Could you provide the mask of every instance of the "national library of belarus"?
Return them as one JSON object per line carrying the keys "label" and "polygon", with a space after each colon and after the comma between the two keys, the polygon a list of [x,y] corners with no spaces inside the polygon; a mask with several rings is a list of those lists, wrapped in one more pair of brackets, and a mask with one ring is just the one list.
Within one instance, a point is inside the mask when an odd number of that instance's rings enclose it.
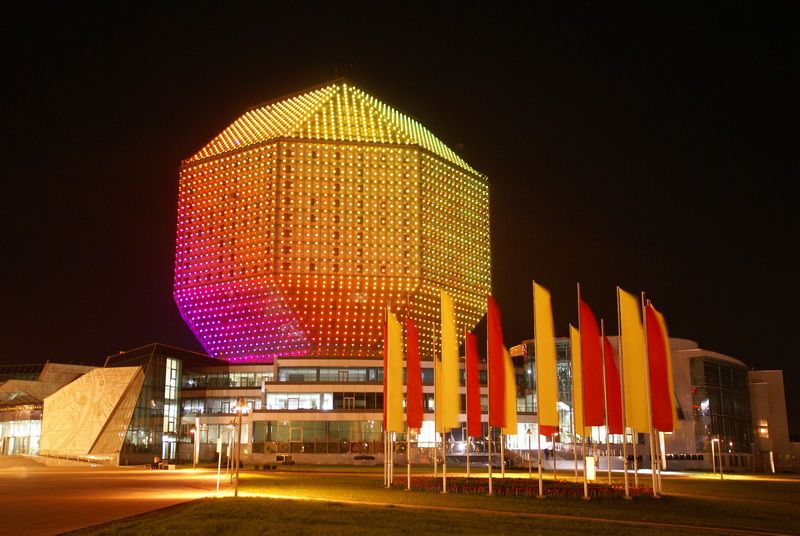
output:
{"label": "national library of belarus", "polygon": [[[255,465],[272,464],[290,454],[296,463],[327,464],[381,463],[383,395],[382,324],[386,308],[413,317],[420,331],[425,419],[422,429],[411,431],[409,450],[399,441],[396,463],[432,464],[435,457],[433,355],[438,343],[439,293],[443,288],[454,299],[458,333],[474,329],[485,313],[485,296],[491,292],[488,180],[420,124],[342,79],[249,109],[180,167],[174,296],[179,312],[206,351],[205,355],[157,343],[109,356],[103,367],[49,364],[0,366],[0,454],[39,454],[121,465],[150,463],[156,456],[177,463],[216,459],[217,444],[232,442],[237,403],[247,405],[241,430],[243,463]],[[711,444],[720,445],[723,467],[730,471],[791,471],[800,468],[800,445],[789,441],[782,371],[752,371],[738,359],[700,348],[693,340],[670,339],[679,422],[674,433],[662,435],[667,470],[711,469]],[[511,349],[517,380],[518,434],[504,436],[509,463],[525,464],[531,433],[537,434],[533,341],[523,341]],[[569,339],[558,339],[560,429],[554,443],[542,443],[567,463],[573,459],[572,398]],[[458,428],[448,435],[447,462],[456,465],[466,451],[485,452],[486,441],[469,440]],[[622,467],[621,436],[612,437],[612,463]],[[590,443],[604,453],[605,430],[593,427]],[[482,406],[486,420],[486,377],[481,370]],[[639,434],[635,439],[644,446],[650,436]],[[640,463],[649,468],[649,454]]]}

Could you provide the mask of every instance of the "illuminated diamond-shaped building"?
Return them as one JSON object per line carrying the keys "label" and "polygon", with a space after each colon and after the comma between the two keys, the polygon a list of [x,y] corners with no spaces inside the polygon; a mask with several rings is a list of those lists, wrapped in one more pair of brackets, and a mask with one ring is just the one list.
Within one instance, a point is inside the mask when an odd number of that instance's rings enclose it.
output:
{"label": "illuminated diamond-shaped building", "polygon": [[342,79],[250,109],[181,166],[174,294],[180,312],[209,355],[231,361],[271,362],[281,356],[376,357],[382,345],[382,321],[387,306],[402,316],[408,311],[419,326],[423,355],[431,355],[438,342],[440,288],[451,294],[455,303],[459,333],[474,327],[485,312],[485,296],[490,290],[489,203],[487,180],[421,125]]}

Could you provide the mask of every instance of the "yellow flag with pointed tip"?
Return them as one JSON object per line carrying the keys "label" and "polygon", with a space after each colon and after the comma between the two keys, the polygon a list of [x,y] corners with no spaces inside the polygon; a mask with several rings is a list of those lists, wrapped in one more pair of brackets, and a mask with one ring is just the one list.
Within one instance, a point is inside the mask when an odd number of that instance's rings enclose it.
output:
{"label": "yellow flag with pointed tip", "polygon": [[504,382],[505,404],[504,402],[505,418],[505,424],[502,429],[502,433],[508,435],[513,435],[517,434],[517,397],[516,376],[514,370],[513,362],[507,349],[503,346],[504,360],[504,369],[505,373]]}
{"label": "yellow flag with pointed tip", "polygon": [[538,425],[555,428],[559,427],[558,400],[558,388],[555,341],[551,301],[551,297],[549,291],[534,281],[533,286],[536,382]]}
{"label": "yellow flag with pointed tip", "polygon": [[580,333],[578,329],[571,325],[569,327],[572,370],[572,382],[574,425],[574,433],[583,436],[584,432],[583,393],[583,379]]}
{"label": "yellow flag with pointed tip", "polygon": [[402,390],[403,378],[402,327],[393,313],[388,313],[387,324],[387,359],[386,382],[387,386],[386,415],[387,424],[386,430],[390,432],[404,432],[404,425],[403,394]]}
{"label": "yellow flag with pointed tip", "polygon": [[459,357],[454,308],[452,300],[448,294],[442,291],[441,296],[441,349],[442,361],[441,400],[437,399],[437,405],[442,407],[442,426],[447,430],[460,427],[460,378]]}
{"label": "yellow flag with pointed tip", "polygon": [[442,394],[441,396],[442,388],[441,384],[442,376],[441,360],[434,354],[434,409],[435,431],[441,433],[445,432],[442,423],[443,410],[442,407]]}
{"label": "yellow flag with pointed tip", "polygon": [[647,432],[650,427],[649,410],[648,405],[647,358],[645,350],[644,333],[640,313],[640,304],[636,297],[617,287],[619,297],[621,365],[622,369],[626,427],[634,429],[638,432]]}

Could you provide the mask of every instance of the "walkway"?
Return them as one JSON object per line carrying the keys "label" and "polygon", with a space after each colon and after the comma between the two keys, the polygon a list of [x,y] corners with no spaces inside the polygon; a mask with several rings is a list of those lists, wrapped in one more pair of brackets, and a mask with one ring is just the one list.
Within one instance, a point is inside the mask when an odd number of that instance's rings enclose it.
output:
{"label": "walkway", "polygon": [[94,466],[84,463],[25,456],[0,456],[0,502],[2,506],[2,532],[10,534],[51,535],[131,516],[200,498],[214,496],[216,484],[215,472],[186,470],[166,471],[147,470],[138,468],[118,468]]}

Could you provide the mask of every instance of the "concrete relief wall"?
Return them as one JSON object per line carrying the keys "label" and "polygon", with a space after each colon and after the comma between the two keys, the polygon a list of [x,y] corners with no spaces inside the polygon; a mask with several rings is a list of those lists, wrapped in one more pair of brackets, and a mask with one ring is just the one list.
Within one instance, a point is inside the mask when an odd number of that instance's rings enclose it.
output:
{"label": "concrete relief wall", "polygon": [[[98,368],[82,376],[45,399],[44,404],[40,449],[41,455],[79,458],[85,458],[98,449],[114,451],[120,449],[144,376],[141,367]],[[118,444],[111,439],[118,438]]]}

